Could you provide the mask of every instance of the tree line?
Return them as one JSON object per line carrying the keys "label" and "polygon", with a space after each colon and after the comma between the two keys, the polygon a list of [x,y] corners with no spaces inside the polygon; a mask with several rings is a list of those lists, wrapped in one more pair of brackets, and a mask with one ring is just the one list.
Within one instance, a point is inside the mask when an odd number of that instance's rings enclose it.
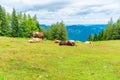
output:
{"label": "tree line", "polygon": [[6,12],[4,8],[0,5],[0,36],[18,37],[23,37],[27,38],[32,36],[31,34],[34,32],[44,32],[45,34],[45,38],[48,39],[52,40],[56,39],[65,40],[67,39],[67,32],[63,21],[55,23],[54,25],[53,23],[49,29],[45,29],[41,27],[38,20],[37,19],[36,15],[33,16],[33,17],[29,14],[27,15],[24,13],[19,12],[18,14],[14,8],[11,14]]}
{"label": "tree line", "polygon": [[106,28],[102,30],[102,31],[97,34],[91,35],[89,35],[88,40],[91,41],[96,41],[109,40],[116,40],[120,39],[120,18],[115,22],[113,22],[112,17],[106,26]]}

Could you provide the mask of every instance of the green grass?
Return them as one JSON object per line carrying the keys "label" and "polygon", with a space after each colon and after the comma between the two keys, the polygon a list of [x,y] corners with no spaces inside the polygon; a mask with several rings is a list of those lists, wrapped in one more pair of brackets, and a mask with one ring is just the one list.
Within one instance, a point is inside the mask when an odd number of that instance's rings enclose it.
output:
{"label": "green grass", "polygon": [[120,80],[120,42],[119,40],[113,41],[103,41],[93,42],[93,44],[89,45],[85,44],[81,42],[76,42],[77,46],[60,46],[52,41],[48,41],[48,40],[38,43],[28,43],[26,38],[14,38],[4,37],[0,37],[0,80]]}

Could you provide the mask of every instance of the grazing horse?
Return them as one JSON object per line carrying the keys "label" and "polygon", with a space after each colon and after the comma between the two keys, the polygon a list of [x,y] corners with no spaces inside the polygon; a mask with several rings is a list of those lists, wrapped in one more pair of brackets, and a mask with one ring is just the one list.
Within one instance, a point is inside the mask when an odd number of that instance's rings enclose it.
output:
{"label": "grazing horse", "polygon": [[42,32],[34,32],[33,35],[33,37],[38,38],[42,38],[43,40],[44,36],[44,33]]}
{"label": "grazing horse", "polygon": [[62,41],[58,44],[61,46],[62,45],[74,46],[75,46],[75,42],[72,42],[68,40],[69,41]]}

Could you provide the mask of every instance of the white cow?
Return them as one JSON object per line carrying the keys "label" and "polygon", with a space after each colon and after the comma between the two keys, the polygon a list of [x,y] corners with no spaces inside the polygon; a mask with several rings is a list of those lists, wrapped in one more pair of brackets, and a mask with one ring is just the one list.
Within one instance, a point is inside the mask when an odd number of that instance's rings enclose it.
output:
{"label": "white cow", "polygon": [[74,42],[75,44],[75,40],[69,40],[67,41]]}
{"label": "white cow", "polygon": [[85,44],[92,44],[92,42],[90,41],[86,41]]}
{"label": "white cow", "polygon": [[38,38],[34,38],[30,40],[28,40],[28,42],[33,43],[42,41],[43,40]]}

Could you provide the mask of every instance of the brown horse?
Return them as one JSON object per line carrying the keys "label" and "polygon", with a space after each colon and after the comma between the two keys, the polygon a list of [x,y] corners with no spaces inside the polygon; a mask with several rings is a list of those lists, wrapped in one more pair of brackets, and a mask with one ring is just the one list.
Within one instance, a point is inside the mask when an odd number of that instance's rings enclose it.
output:
{"label": "brown horse", "polygon": [[72,42],[68,40],[69,41],[62,41],[58,44],[61,46],[62,45],[74,46],[75,46],[75,42]]}
{"label": "brown horse", "polygon": [[38,38],[42,38],[43,40],[44,36],[44,33],[42,32],[34,32],[33,35],[33,37]]}

